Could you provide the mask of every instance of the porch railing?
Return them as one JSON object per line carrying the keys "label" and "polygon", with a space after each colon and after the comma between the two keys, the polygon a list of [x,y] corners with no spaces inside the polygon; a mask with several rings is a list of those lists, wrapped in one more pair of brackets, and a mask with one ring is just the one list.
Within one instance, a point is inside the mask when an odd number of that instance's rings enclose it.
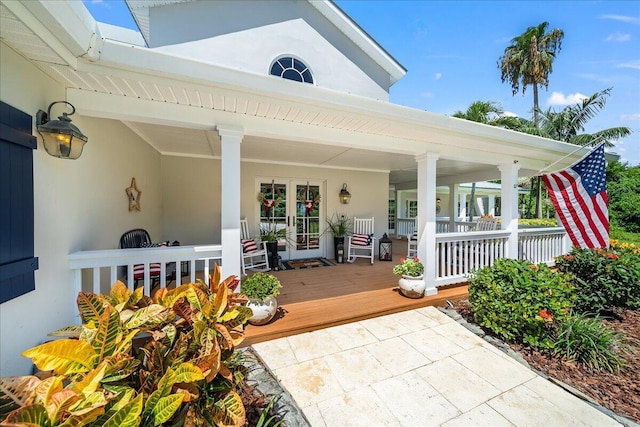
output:
{"label": "porch railing", "polygon": [[397,218],[396,227],[396,237],[399,239],[404,238],[405,236],[413,234],[416,226],[416,218]]}
{"label": "porch railing", "polygon": [[[437,260],[436,287],[466,281],[470,272],[486,266],[493,265],[496,259],[509,256],[506,244],[510,234],[507,229],[487,232],[469,232],[436,234],[436,255]],[[565,254],[569,252],[571,245],[564,228],[542,228],[518,229],[518,251],[517,258],[526,260],[534,264],[545,263],[549,265],[554,265],[554,258]]]}
{"label": "porch railing", "polygon": [[160,264],[159,287],[166,287],[170,273],[174,273],[176,284],[182,284],[181,269],[174,266],[181,266],[187,262],[189,267],[189,281],[194,283],[196,270],[203,270],[204,280],[208,283],[209,274],[212,274],[214,262],[220,264],[222,257],[222,245],[204,245],[200,246],[177,246],[131,249],[81,251],[69,254],[69,268],[74,271],[74,286],[77,293],[83,290],[90,290],[95,293],[107,292],[111,285],[118,280],[123,281],[132,291],[135,285],[134,272],[134,265],[144,265],[143,284],[145,295],[150,295],[151,283],[150,265],[155,262]]}
{"label": "porch railing", "polygon": [[545,263],[549,265],[554,265],[554,258],[566,254],[570,249],[570,242],[566,233],[562,227],[555,227],[551,228],[542,228],[520,229],[518,236],[518,258],[527,260],[534,264]]}
{"label": "porch railing", "polygon": [[510,230],[499,230],[486,232],[466,232],[437,234],[435,255],[437,260],[436,273],[436,287],[466,281],[469,273],[483,267],[492,265],[496,259],[508,256],[506,243],[510,235]]}

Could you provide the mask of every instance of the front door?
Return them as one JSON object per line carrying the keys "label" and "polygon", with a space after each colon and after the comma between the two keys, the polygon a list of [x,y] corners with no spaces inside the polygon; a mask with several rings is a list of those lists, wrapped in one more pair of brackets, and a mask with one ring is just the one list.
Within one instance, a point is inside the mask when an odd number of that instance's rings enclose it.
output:
{"label": "front door", "polygon": [[321,257],[323,253],[323,246],[321,237],[323,230],[322,190],[323,186],[321,181],[281,180],[260,180],[259,184],[260,204],[260,219],[261,227],[273,229],[281,231],[278,248],[280,256],[284,259],[299,259]]}

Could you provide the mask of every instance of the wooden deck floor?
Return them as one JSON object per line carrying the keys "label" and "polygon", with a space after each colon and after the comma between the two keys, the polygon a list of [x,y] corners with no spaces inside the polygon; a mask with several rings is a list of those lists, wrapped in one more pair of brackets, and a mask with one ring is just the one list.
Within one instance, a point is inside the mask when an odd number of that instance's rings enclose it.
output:
{"label": "wooden deck floor", "polygon": [[366,259],[359,259],[353,264],[346,263],[333,266],[270,272],[278,277],[283,286],[278,297],[279,310],[277,315],[269,324],[261,326],[247,325],[245,329],[246,337],[242,345],[246,345],[379,316],[426,306],[444,306],[447,300],[454,301],[468,297],[466,284],[444,288],[440,288],[437,295],[418,299],[411,299],[400,295],[397,288],[398,276],[393,275],[392,268],[406,251],[406,241],[394,241],[394,262],[375,261],[372,266]]}

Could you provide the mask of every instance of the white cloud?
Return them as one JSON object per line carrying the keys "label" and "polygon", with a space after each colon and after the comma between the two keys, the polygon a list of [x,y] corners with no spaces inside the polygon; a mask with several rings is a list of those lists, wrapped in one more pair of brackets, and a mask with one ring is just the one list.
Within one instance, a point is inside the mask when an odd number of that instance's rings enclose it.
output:
{"label": "white cloud", "polygon": [[558,105],[562,106],[574,104],[578,103],[587,98],[588,97],[580,93],[570,94],[566,96],[563,93],[554,91],[551,95],[547,101],[547,105],[550,106]]}
{"label": "white cloud", "polygon": [[508,111],[504,111],[502,115],[504,117],[519,117],[518,114]]}
{"label": "white cloud", "polygon": [[625,121],[640,121],[640,113],[634,113],[632,114],[623,114],[620,116],[620,120]]}
{"label": "white cloud", "polygon": [[618,15],[608,14],[606,15],[601,15],[600,18],[605,19],[617,20],[617,21],[638,25],[640,25],[640,18],[634,16]]}
{"label": "white cloud", "polygon": [[631,38],[631,34],[627,33],[616,32],[611,34],[604,40],[608,41],[617,42],[622,42],[629,41]]}
{"label": "white cloud", "polygon": [[640,70],[640,60],[635,60],[633,61],[632,61],[625,63],[618,64],[617,67],[622,68],[630,68]]}
{"label": "white cloud", "polygon": [[434,77],[436,79],[434,80],[438,80],[442,77],[442,73],[438,72],[439,73],[436,73]]}

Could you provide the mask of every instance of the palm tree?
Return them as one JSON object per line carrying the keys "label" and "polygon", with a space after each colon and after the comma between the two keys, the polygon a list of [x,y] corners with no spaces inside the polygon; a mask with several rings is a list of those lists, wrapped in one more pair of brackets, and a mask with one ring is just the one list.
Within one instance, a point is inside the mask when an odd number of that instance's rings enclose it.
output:
{"label": "palm tree", "polygon": [[540,121],[538,127],[540,135],[548,138],[583,146],[594,146],[604,141],[606,147],[611,147],[615,145],[612,141],[632,134],[628,127],[614,127],[598,131],[592,134],[582,133],[587,122],[603,109],[606,103],[606,99],[610,94],[612,88],[608,88],[604,90],[596,93],[576,104],[567,106],[559,111],[555,111],[550,108],[544,112],[540,112]]}
{"label": "palm tree", "polygon": [[521,87],[523,96],[528,85],[533,86],[533,99],[534,124],[537,125],[539,105],[538,98],[538,84],[548,88],[549,80],[549,75],[552,71],[552,65],[557,53],[561,50],[561,44],[565,33],[559,29],[554,29],[547,33],[549,22],[544,22],[536,26],[529,27],[523,34],[512,39],[511,44],[505,50],[503,56],[499,58],[498,67],[501,71],[501,79],[503,83],[508,80],[511,85],[513,95],[519,92]]}

